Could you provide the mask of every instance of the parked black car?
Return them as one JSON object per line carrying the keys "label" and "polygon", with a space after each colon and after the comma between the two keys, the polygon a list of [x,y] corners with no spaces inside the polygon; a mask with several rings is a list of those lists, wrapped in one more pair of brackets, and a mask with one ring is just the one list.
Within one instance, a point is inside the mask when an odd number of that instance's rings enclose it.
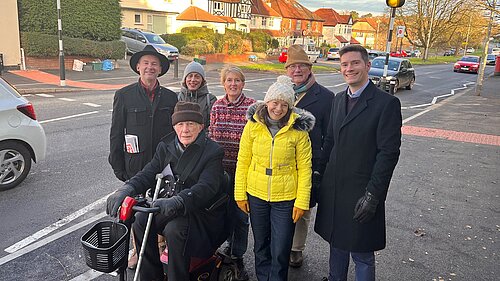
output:
{"label": "parked black car", "polygon": [[[395,80],[396,84],[394,89],[394,93],[396,93],[398,89],[404,87],[408,90],[411,90],[414,85],[415,81],[415,72],[413,66],[409,60],[404,58],[390,57],[388,64],[387,80]],[[378,57],[373,59],[371,63],[371,67],[369,71],[369,76],[373,83],[380,86],[380,80],[383,75],[385,61],[385,57]],[[387,84],[384,90],[389,91],[389,84]]]}

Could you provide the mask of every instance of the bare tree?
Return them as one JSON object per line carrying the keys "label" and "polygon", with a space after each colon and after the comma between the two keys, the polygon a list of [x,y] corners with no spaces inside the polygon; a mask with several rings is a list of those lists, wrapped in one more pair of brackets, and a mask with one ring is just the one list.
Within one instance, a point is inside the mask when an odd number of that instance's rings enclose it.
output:
{"label": "bare tree", "polygon": [[429,50],[438,39],[442,38],[450,29],[458,24],[464,15],[459,11],[463,10],[464,6],[469,0],[409,0],[405,6],[399,11],[402,19],[409,30],[411,30],[412,35],[407,37],[411,44],[424,48],[424,55],[423,59],[427,59]]}
{"label": "bare tree", "polygon": [[[497,0],[483,0],[485,5],[484,8],[489,11],[489,16],[487,32],[482,56],[481,60],[484,62],[487,54],[488,50],[489,43],[495,17],[495,15],[498,11],[496,4]],[[485,67],[485,63],[482,63],[479,70],[475,90],[475,95],[480,96],[482,91]]]}

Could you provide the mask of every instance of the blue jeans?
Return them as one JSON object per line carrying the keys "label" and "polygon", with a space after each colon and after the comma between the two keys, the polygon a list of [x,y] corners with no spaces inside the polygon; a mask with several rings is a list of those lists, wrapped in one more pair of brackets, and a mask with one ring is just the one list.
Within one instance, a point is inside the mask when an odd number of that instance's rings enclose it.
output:
{"label": "blue jeans", "polygon": [[292,215],[294,200],[278,202],[268,202],[252,196],[248,194],[248,199],[250,210],[250,215],[251,225],[254,237],[254,247],[256,276],[259,281],[287,281],[288,267],[295,226],[292,219]]}
{"label": "blue jeans", "polygon": [[351,252],[335,248],[330,243],[330,255],[329,264],[330,270],[329,277],[329,281],[346,281],[347,277],[350,255],[355,263],[355,281],[375,281],[375,261],[374,252]]}

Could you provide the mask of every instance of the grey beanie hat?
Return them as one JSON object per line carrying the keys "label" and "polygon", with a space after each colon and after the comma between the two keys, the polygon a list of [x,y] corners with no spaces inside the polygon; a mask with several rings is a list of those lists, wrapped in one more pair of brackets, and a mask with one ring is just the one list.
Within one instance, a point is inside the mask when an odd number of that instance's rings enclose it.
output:
{"label": "grey beanie hat", "polygon": [[205,76],[205,72],[203,67],[200,63],[193,61],[186,66],[186,67],[184,71],[182,82],[185,82],[185,80],[188,75],[189,74],[194,72],[199,74],[202,76],[203,80],[206,80]]}

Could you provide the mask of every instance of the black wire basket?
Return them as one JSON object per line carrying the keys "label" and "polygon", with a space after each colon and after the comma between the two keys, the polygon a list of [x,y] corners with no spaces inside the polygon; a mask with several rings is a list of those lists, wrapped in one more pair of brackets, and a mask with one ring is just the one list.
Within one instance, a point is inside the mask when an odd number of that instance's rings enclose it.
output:
{"label": "black wire basket", "polygon": [[113,272],[126,262],[128,257],[128,229],[124,224],[112,221],[103,221],[96,224],[81,237],[81,241],[86,262],[89,267],[97,271],[107,273]]}

